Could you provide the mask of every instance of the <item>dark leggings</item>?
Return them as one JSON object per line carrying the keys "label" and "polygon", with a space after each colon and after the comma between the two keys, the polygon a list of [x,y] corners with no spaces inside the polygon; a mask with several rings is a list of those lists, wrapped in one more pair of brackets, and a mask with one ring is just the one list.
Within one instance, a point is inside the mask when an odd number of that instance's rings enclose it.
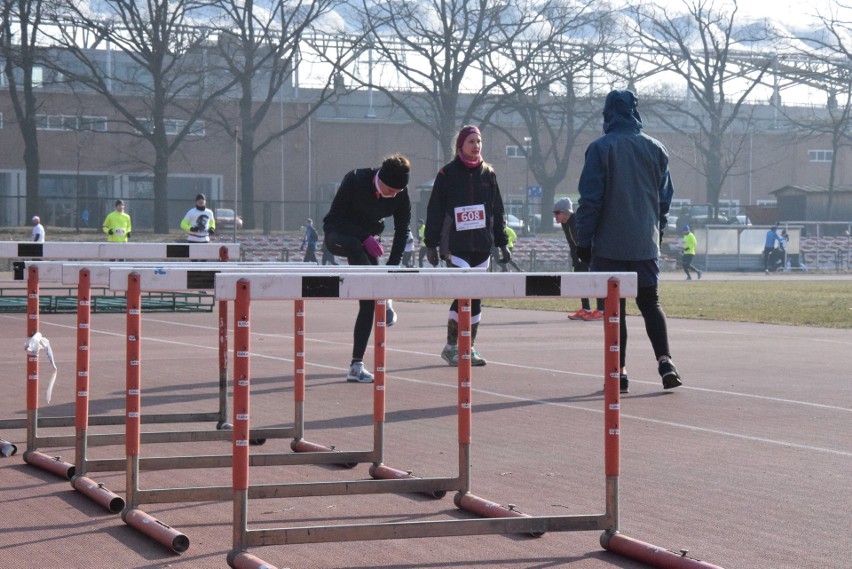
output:
{"label": "dark leggings", "polygon": [[[361,241],[354,237],[334,232],[328,232],[325,237],[326,246],[334,255],[345,256],[349,265],[378,265],[378,260],[367,253]],[[364,356],[373,326],[375,304],[374,300],[359,300],[359,310],[354,327],[352,357],[353,361],[362,361]]]}
{"label": "dark leggings", "polygon": [[[670,356],[666,318],[659,301],[658,286],[638,287],[636,302],[644,320],[646,332],[650,340],[657,360],[661,356]],[[626,304],[626,299],[620,299],[620,340],[621,344],[620,351],[620,367],[625,368],[627,347]]]}
{"label": "dark leggings", "polygon": [[[465,268],[483,266],[490,258],[490,253],[475,252],[452,253],[457,259],[457,263],[448,263],[448,266]],[[481,315],[481,299],[471,299],[471,320],[473,325],[479,323]],[[457,320],[458,310],[458,299],[452,301],[450,308],[451,319]],[[451,317],[455,314],[455,318]]]}

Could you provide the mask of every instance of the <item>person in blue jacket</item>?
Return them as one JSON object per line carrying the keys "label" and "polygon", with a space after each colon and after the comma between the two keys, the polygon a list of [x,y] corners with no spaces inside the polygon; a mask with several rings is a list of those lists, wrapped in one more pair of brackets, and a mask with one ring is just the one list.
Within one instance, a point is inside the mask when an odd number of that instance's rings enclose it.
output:
{"label": "person in blue jacket", "polygon": [[[613,90],[606,98],[603,113],[605,134],[590,144],[586,151],[584,165],[579,182],[579,205],[576,213],[578,232],[578,256],[581,261],[590,263],[592,272],[637,272],[638,278],[637,305],[644,319],[646,331],[653,348],[664,390],[682,386],[680,375],[672,362],[668,338],[666,317],[660,304],[658,289],[660,244],[673,194],[667,149],[659,141],[643,133],[637,98],[630,90]],[[620,387],[622,392],[629,391],[626,364],[627,333],[625,299],[620,300]]]}
{"label": "person in blue jacket", "polygon": [[778,234],[778,226],[774,225],[767,232],[765,238],[765,244],[763,252],[764,269],[766,274],[770,272],[770,257],[777,245],[783,249],[784,247],[784,242]]}

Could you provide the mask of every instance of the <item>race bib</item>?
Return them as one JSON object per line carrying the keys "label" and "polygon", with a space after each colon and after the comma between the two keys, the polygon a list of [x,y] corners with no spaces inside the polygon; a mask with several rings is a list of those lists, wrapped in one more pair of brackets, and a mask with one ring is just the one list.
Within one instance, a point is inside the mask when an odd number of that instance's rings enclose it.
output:
{"label": "race bib", "polygon": [[114,234],[119,235],[124,235],[125,233],[125,229],[121,228],[119,228],[114,230]]}
{"label": "race bib", "polygon": [[456,230],[461,231],[476,229],[481,229],[486,227],[485,210],[484,204],[478,204],[469,206],[457,207],[454,211]]}

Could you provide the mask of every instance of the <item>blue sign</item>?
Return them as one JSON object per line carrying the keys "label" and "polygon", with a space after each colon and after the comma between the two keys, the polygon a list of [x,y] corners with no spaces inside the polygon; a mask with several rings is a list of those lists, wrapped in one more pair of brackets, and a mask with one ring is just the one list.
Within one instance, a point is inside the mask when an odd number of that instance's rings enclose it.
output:
{"label": "blue sign", "polygon": [[542,190],[541,186],[537,185],[532,185],[527,187],[528,197],[533,198],[542,198]]}

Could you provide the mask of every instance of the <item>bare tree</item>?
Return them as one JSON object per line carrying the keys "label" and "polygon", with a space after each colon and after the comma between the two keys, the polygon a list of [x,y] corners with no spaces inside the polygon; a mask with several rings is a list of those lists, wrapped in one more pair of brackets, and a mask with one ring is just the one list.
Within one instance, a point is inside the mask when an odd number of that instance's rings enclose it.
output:
{"label": "bare tree", "polygon": [[[293,76],[302,56],[301,46],[303,42],[311,43],[312,27],[319,25],[323,17],[337,4],[338,0],[291,1],[287,0],[271,0],[262,2],[230,0],[218,0],[214,4],[223,16],[216,22],[219,38],[216,51],[227,72],[236,81],[239,91],[239,114],[236,118],[223,112],[217,114],[227,133],[239,133],[240,157],[240,179],[246,228],[253,228],[257,225],[254,213],[254,163],[258,155],[289,132],[301,126],[318,108],[335,95],[330,86],[335,72],[329,73],[326,84],[304,112],[279,128],[268,130],[262,139],[257,139],[258,129],[266,120],[272,105],[283,96],[282,88]],[[330,56],[335,68],[356,46],[350,45],[336,59]]]}
{"label": "bare tree", "polygon": [[[52,17],[59,50],[73,57],[77,65],[62,65],[59,69],[71,84],[87,88],[104,97],[122,118],[122,122],[128,127],[122,134],[139,138],[150,146],[154,161],[145,165],[153,171],[154,211],[154,233],[169,233],[168,200],[168,182],[169,160],[188,136],[196,132],[198,120],[217,98],[231,88],[232,83],[214,80],[209,74],[206,44],[210,27],[196,25],[195,16],[201,16],[206,2],[157,0],[138,2],[131,0],[109,0],[101,4],[110,12],[103,14],[92,14],[81,4],[72,0],[62,0]],[[116,73],[114,53],[121,55],[127,67],[122,73]],[[56,62],[63,61],[57,52]]]}
{"label": "bare tree", "polygon": [[[749,27],[746,37],[736,35],[737,3],[718,8],[713,0],[682,0],[684,11],[679,12],[652,5],[638,5],[629,10],[635,21],[630,32],[638,40],[640,49],[635,51],[636,57],[660,72],[669,72],[686,84],[687,99],[660,97],[653,106],[645,106],[669,127],[692,140],[700,160],[697,167],[706,180],[707,201],[715,206],[713,215],[718,215],[718,202],[723,185],[746,141],[751,119],[744,111],[749,108],[747,101],[762,80],[772,61],[771,57],[756,55],[743,48],[743,44],[765,39],[767,31]],[[726,145],[726,137],[733,140]]]}
{"label": "bare tree", "polygon": [[36,214],[39,202],[39,192],[40,160],[37,130],[37,115],[38,103],[34,89],[33,71],[39,60],[40,51],[39,47],[44,3],[40,0],[21,0],[17,1],[5,0],[2,9],[2,20],[0,30],[0,52],[4,60],[4,73],[7,80],[8,89],[24,145],[23,157],[25,168],[26,202],[26,219]]}
{"label": "bare tree", "polygon": [[831,156],[825,219],[831,221],[833,217],[833,205],[838,166],[842,148],[852,146],[850,131],[852,124],[852,21],[842,19],[839,14],[851,12],[852,5],[837,4],[830,8],[828,13],[816,15],[823,28],[816,34],[808,34],[798,39],[805,48],[783,60],[779,73],[786,79],[795,84],[815,87],[827,92],[826,108],[810,108],[806,114],[785,112],[785,117],[808,136],[823,138],[827,136],[831,142]]}
{"label": "bare tree", "polygon": [[[401,109],[416,123],[424,128],[440,143],[446,161],[454,157],[453,138],[461,124],[473,122],[482,112],[500,79],[485,75],[486,59],[495,48],[524,40],[535,27],[548,25],[543,14],[551,1],[536,5],[537,10],[523,0],[492,1],[488,0],[397,0],[369,3],[365,0],[361,12],[364,29],[371,31],[366,49],[392,68],[397,83],[391,84],[381,81],[369,82],[370,86],[384,93],[393,104]],[[355,81],[364,80],[353,75]]]}
{"label": "bare tree", "polygon": [[[501,127],[502,121],[491,123],[524,149],[528,167],[542,190],[540,207],[541,229],[546,232],[553,229],[553,224],[546,221],[550,218],[556,188],[566,177],[577,141],[590,125],[599,123],[601,109],[592,109],[592,73],[595,66],[606,67],[605,47],[610,41],[613,28],[608,11],[592,8],[591,4],[570,2],[556,5],[545,14],[550,24],[546,35],[540,35],[529,41],[501,45],[488,57],[491,74],[502,79],[495,87],[496,97],[494,106],[484,115],[487,121],[494,113],[513,112],[520,117],[529,134],[522,145],[511,130]],[[501,67],[509,70],[501,73]]]}

